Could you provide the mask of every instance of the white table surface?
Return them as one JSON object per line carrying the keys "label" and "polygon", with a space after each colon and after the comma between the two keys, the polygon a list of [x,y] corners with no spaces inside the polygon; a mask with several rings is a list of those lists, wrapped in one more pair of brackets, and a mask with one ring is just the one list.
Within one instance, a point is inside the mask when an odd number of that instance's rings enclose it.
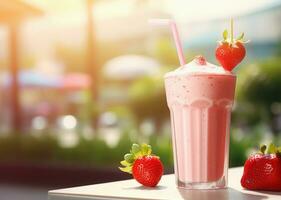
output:
{"label": "white table surface", "polygon": [[242,175],[243,167],[233,168],[229,170],[229,188],[220,190],[182,190],[181,192],[176,188],[174,175],[164,175],[156,188],[148,188],[141,186],[134,180],[129,180],[121,181],[99,184],[77,187],[55,190],[49,191],[48,196],[50,200],[87,200],[91,199],[96,200],[123,199],[162,200],[171,199],[175,200],[179,199],[196,200],[281,200],[281,192],[251,191],[245,190],[240,186],[240,179]]}

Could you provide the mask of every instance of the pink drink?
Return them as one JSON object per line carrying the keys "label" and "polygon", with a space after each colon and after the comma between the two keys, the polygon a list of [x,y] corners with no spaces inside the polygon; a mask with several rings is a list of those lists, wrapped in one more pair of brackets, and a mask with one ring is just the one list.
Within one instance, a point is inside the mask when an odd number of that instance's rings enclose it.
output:
{"label": "pink drink", "polygon": [[221,67],[208,63],[200,64],[195,60],[190,63],[181,67],[174,71],[170,72],[165,75],[165,86],[168,106],[169,106],[171,117],[172,134],[174,155],[174,165],[178,186],[189,189],[206,189],[223,188],[227,186],[228,151],[229,147],[229,131],[231,108],[233,103],[236,78],[231,72],[226,71]]}

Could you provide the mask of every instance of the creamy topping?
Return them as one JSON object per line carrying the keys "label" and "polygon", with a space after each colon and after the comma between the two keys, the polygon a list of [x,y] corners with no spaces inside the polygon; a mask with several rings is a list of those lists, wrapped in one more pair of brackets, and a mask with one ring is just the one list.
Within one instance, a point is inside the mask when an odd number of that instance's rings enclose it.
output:
{"label": "creamy topping", "polygon": [[174,76],[186,75],[191,74],[205,74],[230,75],[234,75],[233,73],[224,69],[223,67],[219,66],[206,62],[207,63],[203,65],[197,62],[195,58],[194,60],[187,64],[176,69],[176,70],[169,72],[165,74],[165,77]]}

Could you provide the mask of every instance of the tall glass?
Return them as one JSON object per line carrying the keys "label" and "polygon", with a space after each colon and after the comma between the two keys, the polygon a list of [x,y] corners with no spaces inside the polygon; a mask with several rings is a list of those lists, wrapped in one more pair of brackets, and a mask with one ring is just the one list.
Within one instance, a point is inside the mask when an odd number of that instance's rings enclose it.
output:
{"label": "tall glass", "polygon": [[231,111],[233,103],[235,88],[236,76],[230,72],[225,71],[220,67],[207,63],[206,66],[195,66],[191,63],[165,75],[165,86],[167,101],[170,112],[174,158],[174,164],[176,180],[178,187],[188,189],[215,189],[227,187],[227,175],[229,151],[229,134]]}

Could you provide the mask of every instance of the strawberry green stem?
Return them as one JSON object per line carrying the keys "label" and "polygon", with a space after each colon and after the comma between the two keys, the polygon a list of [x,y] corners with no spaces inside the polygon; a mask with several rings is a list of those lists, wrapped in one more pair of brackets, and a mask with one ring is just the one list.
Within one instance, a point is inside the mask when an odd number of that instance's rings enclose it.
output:
{"label": "strawberry green stem", "polygon": [[233,18],[231,18],[231,45],[234,41],[234,34],[233,31],[234,33],[233,28]]}

